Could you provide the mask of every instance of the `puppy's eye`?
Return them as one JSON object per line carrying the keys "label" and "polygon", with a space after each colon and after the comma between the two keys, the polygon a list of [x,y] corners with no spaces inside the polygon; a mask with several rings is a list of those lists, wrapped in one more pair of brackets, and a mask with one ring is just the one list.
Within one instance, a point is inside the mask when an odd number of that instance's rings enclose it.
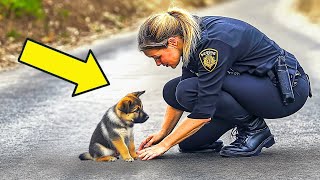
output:
{"label": "puppy's eye", "polygon": [[136,112],[140,111],[140,107],[138,107],[133,111]]}

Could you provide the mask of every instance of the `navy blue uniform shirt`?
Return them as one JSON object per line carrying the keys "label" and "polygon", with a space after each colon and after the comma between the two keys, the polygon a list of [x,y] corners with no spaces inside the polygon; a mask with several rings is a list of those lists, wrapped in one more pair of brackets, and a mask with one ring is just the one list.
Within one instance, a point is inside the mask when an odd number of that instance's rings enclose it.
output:
{"label": "navy blue uniform shirt", "polygon": [[202,32],[201,39],[198,44],[195,53],[190,55],[190,63],[182,68],[182,74],[181,81],[188,78],[198,76],[198,99],[190,115],[188,115],[189,118],[202,119],[212,117],[216,108],[215,106],[222,86],[223,80],[230,68],[241,73],[245,72],[253,74],[259,71],[259,69],[271,68],[269,64],[273,64],[281,53],[281,48],[264,34],[254,27],[247,23],[242,21],[226,17],[210,16],[200,17],[200,25]]}

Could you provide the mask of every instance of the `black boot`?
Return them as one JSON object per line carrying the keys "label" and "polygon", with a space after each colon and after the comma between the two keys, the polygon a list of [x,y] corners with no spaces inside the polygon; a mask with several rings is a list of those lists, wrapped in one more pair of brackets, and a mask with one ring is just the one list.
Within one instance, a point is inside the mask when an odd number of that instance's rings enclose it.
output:
{"label": "black boot", "polygon": [[263,118],[255,117],[241,123],[241,124],[237,125],[237,128],[238,134],[236,135],[237,139],[228,146],[224,146],[220,151],[220,155],[226,157],[230,157],[251,156],[256,156],[260,153],[262,148],[264,147],[268,148],[272,146],[275,142],[274,137],[271,133]]}

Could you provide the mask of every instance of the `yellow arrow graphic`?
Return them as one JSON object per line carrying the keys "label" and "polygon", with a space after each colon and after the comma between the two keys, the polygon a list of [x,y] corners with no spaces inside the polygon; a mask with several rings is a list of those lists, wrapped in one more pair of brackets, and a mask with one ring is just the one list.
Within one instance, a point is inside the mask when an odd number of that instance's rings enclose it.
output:
{"label": "yellow arrow graphic", "polygon": [[77,58],[55,49],[30,39],[27,39],[24,44],[24,46],[18,60],[19,62],[35,68],[70,82],[76,84],[76,86],[73,92],[72,97],[103,87],[110,85],[109,81],[103,72],[94,55],[90,49],[87,57],[85,62]]}

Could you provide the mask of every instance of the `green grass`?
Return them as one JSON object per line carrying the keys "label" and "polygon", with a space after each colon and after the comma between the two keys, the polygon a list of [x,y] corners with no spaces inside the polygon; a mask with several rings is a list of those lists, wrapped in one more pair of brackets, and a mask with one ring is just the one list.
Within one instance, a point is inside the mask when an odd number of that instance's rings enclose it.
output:
{"label": "green grass", "polygon": [[9,31],[6,35],[7,37],[11,37],[15,39],[19,38],[20,36],[21,38],[21,33],[19,33],[19,32],[15,30],[13,30]]}
{"label": "green grass", "polygon": [[44,14],[43,11],[42,4],[42,0],[0,0],[0,12],[3,16],[12,18],[12,16],[17,17],[25,16],[26,15],[30,15],[38,18],[42,18]]}

